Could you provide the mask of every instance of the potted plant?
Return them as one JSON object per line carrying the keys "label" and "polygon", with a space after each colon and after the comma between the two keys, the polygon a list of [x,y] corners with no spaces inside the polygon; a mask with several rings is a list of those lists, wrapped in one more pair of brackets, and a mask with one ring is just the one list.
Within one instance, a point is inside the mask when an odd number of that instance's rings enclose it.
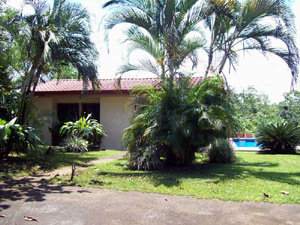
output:
{"label": "potted plant", "polygon": [[238,138],[244,138],[244,132],[238,132]]}
{"label": "potted plant", "polygon": [[252,138],[253,136],[254,135],[250,132],[247,132],[246,134],[246,138]]}

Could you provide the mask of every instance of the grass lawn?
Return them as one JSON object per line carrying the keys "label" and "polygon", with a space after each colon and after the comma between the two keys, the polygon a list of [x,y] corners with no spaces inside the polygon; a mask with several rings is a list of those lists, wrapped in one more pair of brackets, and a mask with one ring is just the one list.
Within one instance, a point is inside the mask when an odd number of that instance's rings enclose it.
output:
{"label": "grass lawn", "polygon": [[[84,186],[113,189],[128,191],[150,192],[175,195],[192,196],[198,198],[203,198],[238,201],[261,201],[283,203],[300,203],[300,154],[294,155],[264,155],[256,153],[244,152],[240,152],[236,154],[238,159],[236,163],[231,165],[227,164],[212,164],[206,163],[201,155],[197,155],[197,161],[193,166],[186,168],[171,168],[160,171],[132,171],[126,168],[126,160],[122,159],[111,163],[90,167],[86,170],[77,172],[79,175],[75,177],[74,183]],[[67,183],[66,178],[58,177],[53,182]],[[282,194],[281,191],[289,192],[289,195]],[[264,197],[264,193],[270,195],[270,197]]]}
{"label": "grass lawn", "polygon": [[[72,153],[67,153],[59,151],[55,151],[55,154],[52,156],[37,156],[15,155],[11,156],[7,162],[0,165],[0,180],[3,179],[3,176],[12,178],[14,177],[25,176],[34,174],[38,174],[44,171],[50,171],[60,167],[71,165],[72,161]],[[112,155],[122,152],[115,150],[107,150],[103,151],[88,151],[81,155],[77,161],[77,164],[80,164],[103,157]]]}

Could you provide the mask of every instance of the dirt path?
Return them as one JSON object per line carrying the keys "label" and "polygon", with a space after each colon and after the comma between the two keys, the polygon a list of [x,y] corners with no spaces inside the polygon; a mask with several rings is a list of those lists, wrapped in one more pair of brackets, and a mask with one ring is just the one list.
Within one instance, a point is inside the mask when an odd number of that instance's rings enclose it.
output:
{"label": "dirt path", "polygon": [[[127,153],[123,152],[121,153],[120,153],[113,155],[99,158],[95,160],[93,160],[79,166],[76,166],[76,171],[79,171],[87,168],[88,166],[111,162],[115,160],[120,159]],[[71,173],[71,166],[66,166],[54,170],[50,172],[45,174],[46,175],[41,178],[44,179],[49,179],[49,177],[53,178],[51,177],[58,175],[66,175]]]}
{"label": "dirt path", "polygon": [[[64,167],[58,168],[50,172],[44,173],[44,174],[22,177],[0,181],[0,192],[1,190],[1,186],[7,188],[8,188],[26,185],[38,185],[42,183],[45,183],[45,181],[50,179],[56,176],[62,176],[69,175],[71,172],[71,166],[66,166]],[[103,157],[87,162],[87,163],[76,166],[76,171],[78,171],[83,170],[92,165],[100,164],[104,163],[108,163],[118,159],[120,159],[127,153],[125,152],[121,152],[123,153],[119,153],[112,155]]]}

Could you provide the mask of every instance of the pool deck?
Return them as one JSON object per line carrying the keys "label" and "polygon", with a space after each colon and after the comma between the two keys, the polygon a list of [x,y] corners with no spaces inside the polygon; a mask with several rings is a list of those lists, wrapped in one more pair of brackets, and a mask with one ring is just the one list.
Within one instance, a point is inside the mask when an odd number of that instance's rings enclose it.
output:
{"label": "pool deck", "polygon": [[233,146],[235,151],[250,152],[257,152],[261,150],[257,147],[237,147],[234,143]]}

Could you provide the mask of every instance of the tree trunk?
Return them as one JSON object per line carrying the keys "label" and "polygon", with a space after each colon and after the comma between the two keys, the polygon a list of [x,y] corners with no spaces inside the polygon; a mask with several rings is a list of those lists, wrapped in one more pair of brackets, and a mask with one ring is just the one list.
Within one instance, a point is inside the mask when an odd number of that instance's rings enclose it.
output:
{"label": "tree trunk", "polygon": [[218,72],[220,74],[221,74],[223,70],[228,58],[228,54],[226,52],[222,59],[220,65]]}
{"label": "tree trunk", "polygon": [[21,89],[21,101],[18,110],[18,123],[23,125],[26,121],[25,120],[27,108],[27,104],[26,100],[29,96],[30,98],[30,93],[34,93],[34,91],[31,91],[32,84],[34,81],[34,79],[36,79],[34,85],[34,90],[36,86],[43,68],[42,66],[36,67],[38,66],[32,66],[31,70],[30,71],[26,77]]}
{"label": "tree trunk", "polygon": [[73,180],[75,173],[76,165],[75,167],[75,162],[73,162],[72,165],[72,171],[70,181],[74,181]]}
{"label": "tree trunk", "polygon": [[34,75],[37,68],[37,66],[33,65],[31,69],[25,78],[25,79],[22,85],[21,90],[21,98],[18,109],[17,119],[17,123],[22,124],[22,126],[25,122],[26,101],[28,89],[28,85],[30,89],[30,87],[33,79]]}
{"label": "tree trunk", "polygon": [[188,150],[183,152],[178,156],[175,152],[170,149],[170,150],[167,151],[166,158],[166,165],[173,166],[187,166],[191,164],[194,161],[195,157],[195,152],[191,151]]}
{"label": "tree trunk", "polygon": [[212,54],[214,53],[210,52],[209,55],[208,60],[208,64],[206,69],[204,78],[206,79],[209,71],[212,63],[213,55]]}
{"label": "tree trunk", "polygon": [[208,64],[205,72],[205,77],[206,79],[211,66],[213,58],[213,46],[214,48],[213,34],[211,38],[212,40],[212,41],[210,45],[208,60]]}

